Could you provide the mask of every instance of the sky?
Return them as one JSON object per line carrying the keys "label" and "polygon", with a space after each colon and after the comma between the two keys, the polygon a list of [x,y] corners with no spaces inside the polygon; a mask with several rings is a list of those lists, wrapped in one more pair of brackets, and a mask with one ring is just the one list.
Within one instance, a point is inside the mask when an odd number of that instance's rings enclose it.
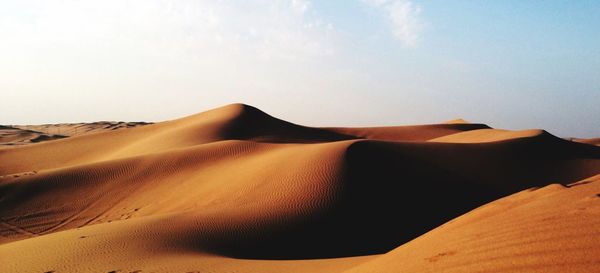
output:
{"label": "sky", "polygon": [[561,137],[600,137],[600,1],[529,1],[324,0],[320,1],[294,0],[218,1],[106,0],[102,1],[0,0],[0,124],[31,124],[112,120],[137,121],[159,121],[177,118],[236,102],[250,104],[274,116],[296,123],[312,126],[378,126],[433,123],[459,118],[507,129],[542,128]]}

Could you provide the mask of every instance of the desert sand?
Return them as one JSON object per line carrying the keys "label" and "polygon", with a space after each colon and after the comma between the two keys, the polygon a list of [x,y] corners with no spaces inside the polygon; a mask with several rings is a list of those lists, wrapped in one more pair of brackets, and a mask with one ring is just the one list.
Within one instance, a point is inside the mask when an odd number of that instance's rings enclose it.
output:
{"label": "desert sand", "polygon": [[572,140],[578,142],[583,143],[590,144],[598,146],[600,146],[600,138],[590,138],[588,139],[576,138]]}
{"label": "desert sand", "polygon": [[[73,132],[64,126],[64,135],[31,127],[3,127],[0,136],[2,143],[20,143],[0,147],[0,272],[379,272],[598,272],[600,265],[600,149],[593,140],[565,140],[542,130],[508,131],[460,120],[428,125],[358,128],[317,128],[288,123],[245,104],[234,104],[179,119],[151,124],[140,123]],[[35,132],[62,136],[35,143]]]}
{"label": "desert sand", "polygon": [[144,122],[117,122],[101,121],[103,122],[83,123],[44,124],[42,125],[18,125],[4,126],[0,125],[0,147],[5,146],[25,145],[30,144],[73,136],[77,136],[91,133],[129,128],[140,126],[149,124]]}

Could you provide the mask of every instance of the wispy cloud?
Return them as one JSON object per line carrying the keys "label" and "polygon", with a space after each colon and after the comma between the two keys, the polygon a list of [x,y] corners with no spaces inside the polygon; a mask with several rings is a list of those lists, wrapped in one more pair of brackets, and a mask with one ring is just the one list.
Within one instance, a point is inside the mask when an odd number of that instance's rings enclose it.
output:
{"label": "wispy cloud", "polygon": [[422,10],[421,6],[410,1],[404,0],[365,0],[365,2],[378,9],[385,15],[392,25],[394,37],[407,47],[413,48],[417,47],[418,43],[421,38],[421,34],[424,27],[424,23],[420,15]]}
{"label": "wispy cloud", "polygon": [[298,13],[303,14],[309,9],[310,5],[310,1],[304,0],[292,0],[292,6],[294,10]]}
{"label": "wispy cloud", "polygon": [[[327,38],[329,30],[328,25],[315,16],[307,14],[310,9],[310,2],[306,0],[270,1],[187,1],[152,0],[145,1],[131,0],[122,1],[108,0],[93,5],[85,2],[69,1],[54,2],[50,4],[32,1],[24,1],[15,11],[25,10],[33,13],[14,16],[13,21],[0,17],[0,33],[8,44],[0,45],[3,52],[16,51],[27,55],[34,51],[46,51],[46,56],[55,56],[68,55],[78,52],[85,54],[92,50],[119,49],[130,49],[136,53],[168,55],[175,54],[184,59],[196,57],[202,59],[219,55],[219,59],[222,63],[224,55],[241,55],[271,58],[300,59],[318,57],[323,53],[332,52]],[[41,44],[48,45],[40,49]]]}

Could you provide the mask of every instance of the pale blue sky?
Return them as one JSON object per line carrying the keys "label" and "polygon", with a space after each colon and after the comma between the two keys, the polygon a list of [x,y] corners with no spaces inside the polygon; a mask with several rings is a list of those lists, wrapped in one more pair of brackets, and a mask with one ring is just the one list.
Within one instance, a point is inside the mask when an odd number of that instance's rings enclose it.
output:
{"label": "pale blue sky", "polygon": [[434,123],[460,117],[475,122],[484,122],[494,127],[511,129],[542,128],[560,136],[599,137],[600,130],[600,1],[408,1],[404,0],[310,1],[161,1],[157,0],[121,1],[16,1],[0,0],[0,124],[27,124],[105,120],[158,121],[180,117],[232,102],[245,102],[283,119],[312,126],[362,126]]}

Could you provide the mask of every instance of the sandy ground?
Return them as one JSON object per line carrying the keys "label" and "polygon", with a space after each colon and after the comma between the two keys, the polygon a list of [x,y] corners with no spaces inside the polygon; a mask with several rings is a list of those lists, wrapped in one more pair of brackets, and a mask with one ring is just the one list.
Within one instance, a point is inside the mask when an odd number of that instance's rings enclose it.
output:
{"label": "sandy ground", "polygon": [[[66,125],[61,133],[68,137],[33,143],[0,130],[2,143],[23,142],[0,149],[0,272],[473,272],[596,272],[600,266],[600,170],[600,147],[556,137],[542,130],[508,131],[458,120],[441,124],[368,128],[315,128],[296,125],[270,116],[251,106],[235,104],[180,119],[152,124],[107,124],[87,131]],[[51,135],[39,128],[19,126],[1,130],[29,130]]]}
{"label": "sandy ground", "polygon": [[131,128],[149,124],[144,122],[113,122],[103,121],[105,122],[81,123],[46,124],[42,125],[0,125],[0,147],[7,146],[26,145],[51,140],[99,132],[108,131],[127,128]]}

